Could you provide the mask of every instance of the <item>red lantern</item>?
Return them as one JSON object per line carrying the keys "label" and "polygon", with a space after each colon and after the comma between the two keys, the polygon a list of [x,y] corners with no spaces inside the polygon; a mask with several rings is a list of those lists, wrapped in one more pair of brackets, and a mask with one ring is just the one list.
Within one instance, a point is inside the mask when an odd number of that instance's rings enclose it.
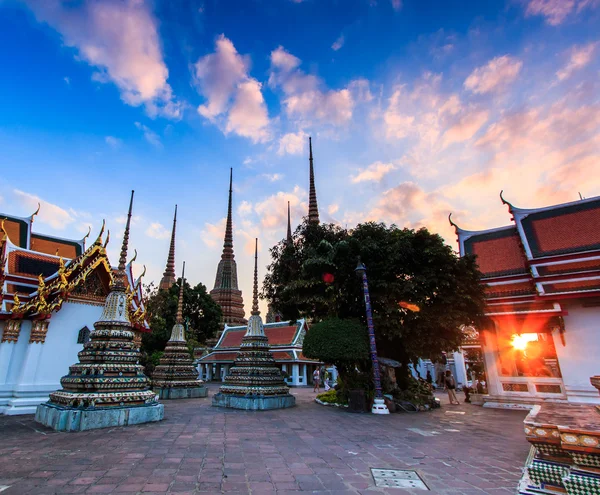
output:
{"label": "red lantern", "polygon": [[324,273],[322,277],[323,281],[327,284],[330,284],[334,282],[334,275],[330,273]]}

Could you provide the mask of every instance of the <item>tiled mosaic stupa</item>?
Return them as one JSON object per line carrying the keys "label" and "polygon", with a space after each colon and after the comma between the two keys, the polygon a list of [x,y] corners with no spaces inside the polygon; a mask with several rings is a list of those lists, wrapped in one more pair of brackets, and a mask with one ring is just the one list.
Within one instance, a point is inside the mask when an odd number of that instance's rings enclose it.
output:
{"label": "tiled mosaic stupa", "polygon": [[219,392],[213,398],[213,406],[250,410],[265,410],[291,407],[295,405],[295,397],[289,393],[289,388],[285,383],[281,371],[277,366],[270,350],[268,340],[264,332],[263,322],[258,307],[258,290],[257,239],[255,251],[254,284],[252,313],[247,326],[247,330],[242,340],[234,365],[229,371]]}
{"label": "tiled mosaic stupa", "polygon": [[[535,455],[527,465],[517,493],[523,495],[549,495],[558,494],[579,495],[600,495],[600,407],[589,404],[544,403],[535,406],[524,421],[526,438],[535,448]],[[600,391],[600,376],[593,376],[590,381]]]}
{"label": "tiled mosaic stupa", "polygon": [[89,340],[79,354],[79,363],[70,366],[68,375],[61,379],[62,389],[50,394],[49,401],[38,406],[35,417],[36,421],[59,431],[78,431],[151,422],[163,419],[164,406],[156,401],[156,395],[150,388],[150,380],[143,372],[143,368],[139,363],[140,352],[134,341],[133,327],[129,318],[125,268],[133,199],[132,193],[118,268],[113,278],[101,317],[95,324]]}
{"label": "tiled mosaic stupa", "polygon": [[153,380],[153,387],[160,399],[175,399],[207,397],[209,391],[198,378],[198,372],[194,366],[187,345],[183,320],[183,300],[185,263],[184,262],[182,273],[178,302],[176,321],[169,340],[166,345],[164,353],[152,376]]}

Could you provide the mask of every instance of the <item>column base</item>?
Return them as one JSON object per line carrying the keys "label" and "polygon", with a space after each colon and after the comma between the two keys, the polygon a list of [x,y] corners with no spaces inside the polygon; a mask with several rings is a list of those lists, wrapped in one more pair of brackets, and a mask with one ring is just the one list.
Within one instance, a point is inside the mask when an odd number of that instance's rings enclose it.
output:
{"label": "column base", "polygon": [[202,398],[206,398],[208,395],[208,389],[203,386],[198,387],[184,388],[169,387],[154,388],[154,390],[159,396],[159,400],[179,399]]}
{"label": "column base", "polygon": [[212,405],[216,407],[223,407],[246,410],[271,410],[283,408],[287,408],[295,406],[295,397],[289,394],[278,396],[241,396],[218,393],[213,396]]}
{"label": "column base", "polygon": [[385,404],[384,400],[376,398],[374,401],[371,412],[374,414],[390,414],[389,410]]}
{"label": "column base", "polygon": [[49,403],[38,405],[34,420],[57,431],[75,432],[102,428],[124,426],[159,421],[164,418],[164,405],[157,403],[141,406],[107,408],[97,409],[79,409],[62,407]]}

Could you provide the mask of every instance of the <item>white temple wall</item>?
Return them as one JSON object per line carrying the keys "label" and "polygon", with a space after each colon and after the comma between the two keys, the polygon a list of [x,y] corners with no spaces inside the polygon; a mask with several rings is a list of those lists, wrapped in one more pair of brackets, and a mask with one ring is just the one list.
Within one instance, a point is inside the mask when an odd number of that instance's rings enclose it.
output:
{"label": "white temple wall", "polygon": [[600,396],[597,390],[590,383],[590,377],[600,374],[600,364],[598,360],[600,353],[600,307],[583,307],[580,301],[575,301],[569,304],[561,303],[568,313],[564,318],[565,330],[564,336],[566,345],[563,346],[560,334],[553,331],[553,337],[559,364],[568,401],[600,404]]}
{"label": "white temple wall", "polygon": [[[69,366],[78,362],[77,353],[83,348],[82,344],[77,343],[79,331],[85,326],[93,332],[93,325],[100,317],[103,307],[69,302],[63,304],[62,309],[52,315],[44,343],[29,343],[32,321],[23,321],[18,342],[10,345],[15,346],[5,381],[0,383],[0,413],[9,414],[34,414],[37,405],[47,400],[50,393],[60,388],[60,378],[68,373]],[[0,347],[8,344],[3,342]]]}

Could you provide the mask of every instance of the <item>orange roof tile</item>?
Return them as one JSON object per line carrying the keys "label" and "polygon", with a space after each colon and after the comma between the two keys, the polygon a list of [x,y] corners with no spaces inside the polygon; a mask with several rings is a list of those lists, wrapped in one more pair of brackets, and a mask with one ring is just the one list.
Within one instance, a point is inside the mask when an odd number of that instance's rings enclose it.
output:
{"label": "orange roof tile", "polygon": [[267,337],[270,345],[277,345],[292,344],[297,328],[296,326],[286,326],[284,327],[265,327],[265,334]]}
{"label": "orange roof tile", "polygon": [[480,240],[473,238],[470,243],[470,248],[469,252],[477,256],[477,263],[481,272],[486,276],[491,276],[518,273],[525,273],[527,270],[527,262],[521,245],[519,236],[516,229],[507,232],[508,235],[490,236],[481,236]]}
{"label": "orange roof tile", "polygon": [[485,288],[486,297],[503,297],[520,295],[533,294],[535,290],[532,282],[528,280],[524,282],[517,282],[508,284],[494,285],[487,285]]}
{"label": "orange roof tile", "polygon": [[584,251],[595,249],[600,249],[600,205],[587,203],[531,214],[522,220],[527,239],[534,256],[546,256],[558,254]]}
{"label": "orange roof tile", "polygon": [[580,291],[595,290],[600,289],[600,279],[595,279],[593,280],[580,280],[561,283],[543,284],[544,290],[547,293],[573,292]]}
{"label": "orange roof tile", "polygon": [[559,274],[579,272],[595,270],[600,270],[600,260],[591,260],[589,261],[585,261],[570,263],[564,263],[552,265],[537,266],[537,271],[541,276]]}
{"label": "orange roof tile", "polygon": [[73,243],[61,242],[60,240],[47,238],[33,234],[31,238],[31,250],[52,255],[57,255],[70,259],[75,258],[79,254],[74,244]]}
{"label": "orange roof tile", "polygon": [[[297,328],[296,326],[272,327],[266,326],[264,329],[270,345],[291,345],[295,336]],[[239,348],[247,328],[242,329],[228,329],[219,347],[220,348]]]}

